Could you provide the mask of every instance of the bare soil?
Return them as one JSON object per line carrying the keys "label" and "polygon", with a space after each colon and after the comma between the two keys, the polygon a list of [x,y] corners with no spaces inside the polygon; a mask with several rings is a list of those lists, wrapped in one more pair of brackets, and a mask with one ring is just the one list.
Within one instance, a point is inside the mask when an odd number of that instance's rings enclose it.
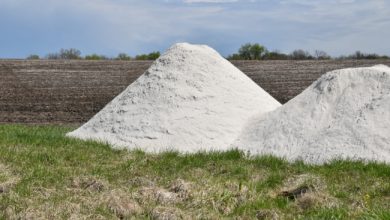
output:
{"label": "bare soil", "polygon": [[[69,124],[79,124],[87,121],[125,88],[134,81],[151,65],[151,61],[118,61],[52,60],[0,60],[0,123]],[[330,60],[326,61],[233,61],[234,65],[238,67],[264,89],[283,104],[301,92],[324,73],[332,70],[349,67],[371,66],[377,64],[383,64],[390,65],[390,60],[347,60],[339,61]]]}

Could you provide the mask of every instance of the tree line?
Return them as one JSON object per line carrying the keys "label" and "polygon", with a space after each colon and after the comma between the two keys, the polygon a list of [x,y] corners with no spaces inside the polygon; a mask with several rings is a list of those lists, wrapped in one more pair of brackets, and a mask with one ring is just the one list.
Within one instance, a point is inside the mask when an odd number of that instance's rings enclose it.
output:
{"label": "tree line", "polygon": [[[270,51],[264,46],[257,43],[252,44],[250,43],[246,43],[239,48],[238,52],[228,56],[227,60],[317,60],[340,59],[389,59],[390,57],[385,55],[380,55],[373,53],[364,53],[360,51],[356,51],[355,53],[349,55],[336,57],[332,57],[322,50],[316,50],[312,53],[301,49],[297,49],[288,54],[277,51]],[[90,54],[83,57],[80,50],[73,48],[68,49],[62,49],[58,52],[48,54],[43,58],[48,59],[74,59],[97,60],[156,60],[161,55],[159,51],[148,53],[150,54],[142,54],[132,57],[125,53],[120,53],[115,57],[108,57],[104,55],[94,54]],[[31,55],[26,58],[29,59],[42,59],[37,55]]]}
{"label": "tree line", "polygon": [[228,56],[227,59],[232,60],[317,60],[340,59],[389,59],[389,57],[385,55],[380,55],[373,53],[364,53],[360,51],[357,51],[354,53],[346,56],[332,57],[324,51],[320,50],[315,50],[313,54],[307,51],[301,49],[297,49],[288,54],[277,51],[270,51],[264,46],[257,43],[252,44],[248,43],[241,46],[237,53]]}
{"label": "tree line", "polygon": [[[59,60],[79,60],[83,59],[88,60],[127,60],[125,61],[134,60],[155,60],[161,55],[159,51],[148,53],[150,54],[143,54],[137,55],[133,57],[125,53],[120,53],[115,57],[109,57],[104,55],[94,54],[90,54],[83,57],[80,50],[73,48],[69,48],[71,49],[60,49],[60,51],[54,53],[50,53],[43,57],[44,59]],[[27,59],[40,59],[42,58],[38,55],[34,54],[27,56]]]}

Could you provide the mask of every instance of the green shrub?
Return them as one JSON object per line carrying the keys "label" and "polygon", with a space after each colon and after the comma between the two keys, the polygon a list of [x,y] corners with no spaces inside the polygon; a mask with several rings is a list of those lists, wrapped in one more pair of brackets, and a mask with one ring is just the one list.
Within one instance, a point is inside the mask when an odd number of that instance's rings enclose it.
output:
{"label": "green shrub", "polygon": [[26,59],[31,60],[36,60],[40,59],[39,55],[33,54],[29,55]]}
{"label": "green shrub", "polygon": [[87,60],[107,60],[108,58],[106,56],[102,55],[94,54],[90,54],[92,55],[86,55],[85,58]]}

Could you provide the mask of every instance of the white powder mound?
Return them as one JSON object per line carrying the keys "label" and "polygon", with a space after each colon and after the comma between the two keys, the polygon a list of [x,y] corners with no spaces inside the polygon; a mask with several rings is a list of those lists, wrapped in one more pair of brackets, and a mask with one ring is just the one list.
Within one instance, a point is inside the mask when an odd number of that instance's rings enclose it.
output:
{"label": "white powder mound", "polygon": [[254,117],[245,127],[242,133],[233,145],[248,150],[253,154],[258,154],[262,155],[269,154],[285,158],[290,161],[300,160],[312,164],[322,164],[334,159],[345,159],[369,161],[377,161],[390,163],[390,68],[382,65],[365,68],[354,68],[338,70],[325,74],[302,93],[278,109],[267,114]]}
{"label": "white powder mound", "polygon": [[167,150],[173,150],[181,152],[188,152],[218,150],[226,150],[237,137],[248,118],[258,113],[270,112],[280,106],[278,102],[238,69],[222,57],[214,50],[206,46],[181,43],[173,46],[163,55],[140,77],[107,105],[88,122],[76,130],[68,134],[68,136],[83,139],[89,139],[107,142],[117,148],[140,149],[149,152],[159,152]]}

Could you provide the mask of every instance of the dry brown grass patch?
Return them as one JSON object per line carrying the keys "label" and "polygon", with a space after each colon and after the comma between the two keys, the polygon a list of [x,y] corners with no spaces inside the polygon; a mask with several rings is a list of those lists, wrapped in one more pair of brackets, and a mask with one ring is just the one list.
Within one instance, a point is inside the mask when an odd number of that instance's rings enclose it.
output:
{"label": "dry brown grass patch", "polygon": [[109,188],[109,183],[106,181],[93,176],[82,176],[80,177],[76,177],[72,180],[70,185],[71,187],[72,188],[78,190],[86,190],[92,192],[101,192],[108,188]]}
{"label": "dry brown grass patch", "polygon": [[135,197],[143,204],[147,204],[154,203],[162,205],[176,204],[182,201],[182,199],[175,193],[169,191],[165,189],[157,187],[142,187],[135,193]]}
{"label": "dry brown grass patch", "polygon": [[130,186],[133,187],[154,187],[156,186],[155,182],[150,179],[146,177],[135,177],[129,181]]}
{"label": "dry brown grass patch", "polygon": [[170,186],[169,188],[170,192],[176,193],[178,197],[184,200],[186,200],[192,197],[192,190],[193,184],[189,182],[187,182],[182,179],[178,179],[174,181],[173,181]]}
{"label": "dry brown grass patch", "polygon": [[143,212],[143,208],[134,200],[133,200],[129,194],[123,191],[119,190],[114,190],[116,191],[112,191],[107,195],[105,196],[107,201],[106,200],[107,206],[111,212],[115,214],[119,219],[127,218],[142,214]]}
{"label": "dry brown grass patch", "polygon": [[278,220],[279,218],[279,216],[276,211],[272,210],[260,210],[256,212],[256,218],[259,220]]}
{"label": "dry brown grass patch", "polygon": [[158,206],[152,210],[151,215],[152,219],[157,220],[172,220],[187,219],[191,219],[187,216],[185,216],[185,214],[180,209],[172,207],[166,207]]}
{"label": "dry brown grass patch", "polygon": [[5,165],[0,163],[0,195],[4,193],[8,193],[20,180],[19,176],[8,167]]}
{"label": "dry brown grass patch", "polygon": [[201,186],[194,187],[194,189],[192,192],[192,197],[191,206],[196,207],[212,207],[214,211],[221,214],[226,215],[232,214],[236,207],[243,203],[253,199],[250,195],[256,195],[248,186],[235,182],[230,182],[230,181],[223,183],[215,181],[210,179],[205,183]]}
{"label": "dry brown grass patch", "polygon": [[334,208],[338,206],[338,200],[330,195],[327,190],[326,184],[323,179],[318,176],[313,175],[309,174],[301,174],[303,175],[294,176],[286,180],[282,186],[282,187],[272,193],[275,195],[285,197],[293,201],[295,206],[299,209],[303,211],[314,208]]}

